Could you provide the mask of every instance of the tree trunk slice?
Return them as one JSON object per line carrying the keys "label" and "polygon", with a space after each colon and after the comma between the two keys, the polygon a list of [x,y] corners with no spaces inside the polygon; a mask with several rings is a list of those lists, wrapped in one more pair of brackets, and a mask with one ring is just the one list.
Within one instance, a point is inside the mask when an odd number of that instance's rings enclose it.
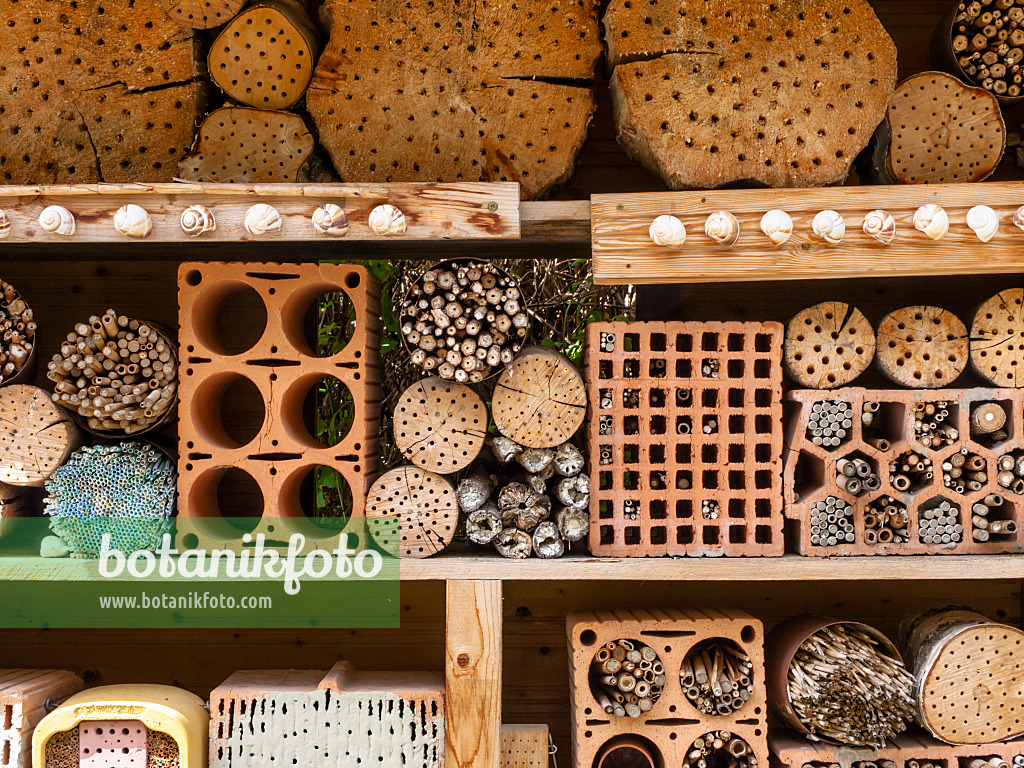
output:
{"label": "tree trunk slice", "polygon": [[312,152],[314,142],[302,119],[290,113],[239,107],[224,107],[213,112],[203,122],[191,154],[179,164],[179,173],[182,179],[209,182],[254,183],[295,182],[300,169]]}
{"label": "tree trunk slice", "polygon": [[158,0],[160,6],[164,9],[168,16],[182,26],[195,29],[207,29],[223,25],[237,15],[245,5],[246,0]]}
{"label": "tree trunk slice", "polygon": [[343,180],[369,182],[432,181],[519,181],[524,199],[540,196],[569,179],[594,112],[593,74],[601,49],[593,0],[555,0],[551,2],[409,3],[404,0],[327,0],[332,37],[317,65],[306,102],[321,139]]}
{"label": "tree trunk slice", "polygon": [[36,387],[25,385],[13,385],[0,388],[0,482],[18,486],[42,486],[45,481],[81,443],[79,430],[70,420],[67,414],[53,403],[49,393]]}
{"label": "tree trunk slice", "polygon": [[89,0],[73,3],[45,0],[23,0],[5,3],[5,22],[0,28],[0,50],[7,52],[6,66],[0,68],[0,90],[4,95],[4,130],[0,139],[0,184],[76,184],[101,182],[165,182],[174,179],[177,162],[192,141],[203,94],[197,55],[198,42],[191,33],[170,20],[154,0],[138,0],[135,4]]}
{"label": "tree trunk slice", "polygon": [[925,72],[910,77],[898,85],[888,107],[889,140],[886,163],[889,175],[896,183],[947,183],[982,181],[998,167],[1005,147],[1005,126],[998,100],[986,90],[966,85],[956,78],[941,72]]}
{"label": "tree trunk slice", "polygon": [[815,389],[829,389],[846,385],[855,379],[870,365],[875,353],[875,331],[859,309],[842,302],[831,301],[818,304],[803,310],[791,319],[787,326],[784,345],[784,361],[786,370],[792,379],[802,386]]}
{"label": "tree trunk slice", "polygon": [[911,388],[936,388],[952,384],[966,366],[969,356],[969,343],[966,328],[957,316],[941,308],[928,306],[911,306],[895,310],[882,319],[878,329],[876,355],[879,368],[886,377],[897,384]]}
{"label": "tree trunk slice", "polygon": [[483,399],[467,386],[433,377],[415,383],[404,392],[395,407],[393,420],[395,442],[406,458],[421,467],[441,474],[450,474],[467,467],[479,454],[485,444],[488,425],[487,411]]}
{"label": "tree trunk slice", "polygon": [[303,96],[310,81],[317,52],[316,34],[305,8],[298,0],[257,0],[228,23],[211,46],[208,61],[211,78],[229,97],[245,105],[265,109],[277,110],[290,108]]}
{"label": "tree trunk slice", "polygon": [[435,473],[408,466],[403,466],[389,471],[374,482],[369,491],[366,504],[366,512],[370,533],[378,545],[389,553],[412,558],[425,558],[443,550],[452,540],[458,523],[459,515],[454,486],[446,479]]}
{"label": "tree trunk slice", "polygon": [[970,356],[973,367],[981,377],[995,386],[1018,388],[1024,386],[1024,289],[1013,288],[1002,291],[984,302],[975,313],[970,332]]}
{"label": "tree trunk slice", "polygon": [[681,0],[612,0],[603,20],[612,71],[610,86],[620,143],[628,153],[663,178],[672,189],[713,188],[730,182],[750,180],[777,187],[804,187],[825,185],[844,180],[856,155],[866,146],[884,113],[896,83],[896,48],[866,0],[822,0],[816,3],[782,3],[767,14],[763,2],[702,3],[701,10]]}
{"label": "tree trunk slice", "polygon": [[527,347],[520,354],[499,378],[492,397],[492,415],[499,432],[519,444],[531,448],[551,448],[566,442],[578,431],[585,417],[587,401],[585,385],[581,375],[569,359],[558,353],[541,347]]}

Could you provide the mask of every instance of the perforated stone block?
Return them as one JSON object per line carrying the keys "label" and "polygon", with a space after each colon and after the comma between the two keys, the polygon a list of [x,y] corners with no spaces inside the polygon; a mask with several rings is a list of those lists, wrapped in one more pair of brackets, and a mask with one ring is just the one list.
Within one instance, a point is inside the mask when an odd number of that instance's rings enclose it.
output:
{"label": "perforated stone block", "polygon": [[46,714],[44,705],[48,698],[58,702],[83,688],[83,681],[71,672],[55,670],[0,669],[0,768],[30,768],[32,735],[36,726]]}
{"label": "perforated stone block", "polygon": [[273,754],[276,763],[286,765],[309,765],[328,764],[342,768],[371,765],[401,765],[407,768],[436,768],[442,765],[444,752],[444,685],[441,673],[357,673],[347,662],[339,662],[330,672],[289,670],[237,672],[211,693],[210,768],[251,765],[263,756]]}
{"label": "perforated stone block", "polygon": [[[178,545],[188,548],[199,543],[241,550],[243,531],[227,522],[229,514],[262,519],[251,535],[265,534],[268,546],[287,542],[293,532],[306,536],[306,550],[336,545],[340,531],[314,521],[310,502],[301,503],[303,487],[311,487],[311,472],[329,472],[351,494],[352,519],[344,531],[365,540],[362,518],[367,489],[376,471],[379,433],[380,371],[379,346],[379,282],[361,265],[206,264],[185,262],[179,269],[180,357],[180,388]],[[350,397],[351,426],[336,445],[323,446],[307,426],[314,418],[318,385],[329,377],[337,380],[342,397]],[[343,349],[327,357],[316,357],[316,303],[319,295],[342,293],[352,310],[346,316],[351,333]],[[237,510],[220,509],[224,478],[247,478],[247,497],[234,492]]]}
{"label": "perforated stone block", "polygon": [[995,743],[961,746],[946,744],[918,730],[900,735],[880,749],[867,747],[836,746],[820,742],[811,742],[791,731],[780,729],[768,740],[774,763],[784,768],[826,768],[831,765],[837,765],[841,768],[866,768],[865,763],[886,760],[894,762],[897,768],[909,768],[909,761],[920,763],[928,761],[938,768],[969,768],[971,761],[977,759],[989,760],[995,756],[1013,765],[1013,758],[1024,753],[1024,744],[1017,742]]}
{"label": "perforated stone block", "polygon": [[780,323],[614,322],[589,325],[584,367],[589,401],[587,433],[591,460],[591,552],[602,556],[719,555],[774,556],[783,554],[782,482],[777,468],[782,452],[781,400],[783,327]]}
{"label": "perforated stone block", "polygon": [[[651,741],[657,749],[656,766],[681,766],[690,746],[699,737],[710,731],[726,730],[742,738],[757,758],[758,766],[768,767],[763,623],[741,611],[704,609],[700,610],[630,611],[623,610],[593,613],[572,613],[567,618],[568,650],[570,670],[571,735],[574,768],[591,768],[601,747],[617,737],[633,733]],[[596,653],[604,644],[621,639],[638,641],[652,647],[665,667],[666,685],[652,709],[635,719],[606,714],[594,697],[590,685],[590,667]],[[751,659],[752,694],[743,707],[729,715],[720,716],[703,714],[685,697],[680,681],[680,669],[689,651],[702,642],[712,638],[723,638],[736,643]]]}
{"label": "perforated stone block", "polygon": [[[1024,551],[1024,533],[998,535],[985,542],[973,541],[972,506],[989,494],[1000,494],[1006,501],[990,519],[1013,520],[1019,527],[1024,521],[1024,496],[1017,496],[996,483],[996,459],[1005,453],[1024,447],[1021,418],[1024,393],[1010,389],[867,390],[859,387],[834,390],[793,390],[786,394],[787,406],[784,470],[786,534],[791,550],[807,556],[917,554],[979,554]],[[814,503],[830,496],[841,499],[853,507],[854,542],[825,546],[811,544],[810,515]],[[838,400],[851,404],[853,412],[852,426],[840,446],[830,448],[814,445],[807,432],[811,409],[816,402]],[[907,542],[865,543],[865,516],[870,505],[884,495],[895,499],[908,512]],[[919,514],[937,499],[945,499],[958,508],[963,531],[960,543],[941,545],[920,543]],[[914,434],[914,408],[917,403],[933,404],[948,402],[949,424],[957,430],[958,437],[953,443],[934,450],[921,444]],[[963,449],[984,459],[987,478],[982,489],[961,494],[943,484],[941,463]],[[1007,412],[1007,440],[994,448],[980,443],[970,437],[970,416],[975,405],[991,401],[999,402]],[[866,460],[876,469],[881,483],[880,489],[853,496],[837,485],[837,462],[853,454]],[[920,487],[901,492],[892,486],[889,462],[910,452],[932,460],[933,476]],[[880,403],[871,428],[866,430],[860,419],[865,403]],[[879,438],[890,444],[886,451],[877,447]]]}
{"label": "perforated stone block", "polygon": [[143,722],[130,720],[107,720],[79,723],[79,768],[147,768],[147,746],[148,730]]}

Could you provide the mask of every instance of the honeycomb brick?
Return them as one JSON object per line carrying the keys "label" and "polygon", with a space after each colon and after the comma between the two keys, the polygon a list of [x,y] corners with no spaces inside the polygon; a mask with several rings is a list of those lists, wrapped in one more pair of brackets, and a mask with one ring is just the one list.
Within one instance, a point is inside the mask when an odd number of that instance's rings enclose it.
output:
{"label": "honeycomb brick", "polygon": [[[571,732],[574,768],[591,768],[600,749],[611,740],[626,735],[638,735],[652,742],[660,754],[655,756],[655,765],[681,766],[690,745],[699,737],[711,731],[725,730],[736,734],[748,744],[761,768],[768,768],[763,626],[760,621],[740,611],[701,610],[621,611],[570,614],[567,618],[568,649],[570,673]],[[605,643],[621,639],[637,640],[653,648],[664,665],[667,679],[663,692],[650,711],[635,719],[605,714],[591,692],[589,674],[594,655]],[[700,643],[711,638],[731,639],[746,652],[752,663],[753,693],[744,706],[730,715],[717,716],[702,714],[686,699],[680,683],[679,673],[687,653]]]}
{"label": "honeycomb brick", "polygon": [[68,696],[81,690],[83,686],[82,680],[71,672],[54,670],[3,669],[0,673],[0,768],[30,768],[32,761],[31,756],[32,734],[37,724],[46,714],[45,703],[49,699],[59,702]]}
{"label": "honeycomb brick", "polygon": [[[587,432],[591,461],[591,552],[603,556],[730,555],[739,556],[778,556],[783,554],[782,481],[777,468],[782,454],[782,325],[778,323],[608,322],[588,326],[585,368],[589,402]],[[717,518],[702,516],[703,502],[717,504]]]}
{"label": "honeycomb brick", "polygon": [[[993,492],[1006,499],[996,518],[1024,523],[1024,496],[1017,496],[996,483],[995,462],[1001,454],[1024,446],[1021,427],[1023,395],[1020,391],[1003,389],[875,390],[848,388],[836,390],[794,390],[787,393],[787,416],[784,464],[786,535],[792,549],[804,556],[852,555],[1018,553],[1024,551],[1024,533],[1004,534],[984,542],[975,542],[972,533],[972,505]],[[811,545],[810,512],[814,503],[829,496],[840,498],[853,507],[854,542],[829,546]],[[839,400],[852,404],[854,420],[849,433],[840,446],[832,448],[817,446],[807,436],[808,419],[814,402]],[[890,496],[906,507],[908,518],[908,542],[868,543],[864,541],[866,508],[881,496]],[[918,534],[919,512],[940,496],[959,507],[964,538],[954,546],[921,543]],[[950,445],[935,449],[923,446],[914,436],[914,405],[946,401],[959,438]],[[960,494],[943,485],[941,461],[964,448],[984,458],[988,478],[982,490]],[[1007,441],[994,448],[979,443],[970,437],[969,422],[972,406],[989,401],[999,401],[1008,412]],[[838,487],[836,462],[852,454],[860,454],[877,468],[882,487],[855,497]],[[910,451],[932,459],[934,476],[921,487],[899,492],[892,486],[888,469],[889,461]],[[880,403],[870,434],[866,434],[860,418],[865,401]],[[888,450],[879,450],[876,441],[880,438],[889,442]]]}
{"label": "honeycomb brick", "polygon": [[[306,549],[334,547],[340,533],[315,525],[299,504],[299,490],[317,464],[337,470],[351,490],[353,518],[344,530],[365,543],[364,500],[377,465],[380,389],[380,284],[362,265],[183,263],[179,270],[180,359],[179,500],[177,539],[178,547],[213,546],[241,551],[243,531],[229,524],[216,504],[218,485],[230,469],[241,470],[256,482],[263,502],[250,490],[243,513],[248,517],[263,517],[251,535],[265,534],[268,546],[287,541],[294,531],[306,535]],[[353,426],[337,445],[324,448],[304,427],[303,412],[315,383],[327,375],[340,380],[352,395]],[[331,357],[318,357],[303,333],[310,309],[322,293],[343,291],[351,302],[355,319],[354,330],[345,348]],[[258,332],[258,300],[266,311],[266,327],[252,346],[239,351]],[[251,300],[236,317],[230,317],[230,310],[244,294]],[[236,395],[247,387],[251,394],[245,398]]]}

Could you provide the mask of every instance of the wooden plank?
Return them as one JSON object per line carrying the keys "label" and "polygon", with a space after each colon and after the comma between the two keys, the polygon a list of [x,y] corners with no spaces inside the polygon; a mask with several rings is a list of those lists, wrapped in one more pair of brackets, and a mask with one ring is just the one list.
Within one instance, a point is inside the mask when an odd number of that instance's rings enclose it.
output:
{"label": "wooden plank", "polygon": [[499,768],[501,751],[502,633],[502,586],[500,581],[460,580],[447,583],[445,677],[446,681],[445,708],[446,755],[444,764],[449,768]]}
{"label": "wooden plank", "polygon": [[[35,243],[64,246],[91,243],[132,243],[138,257],[137,249],[154,243],[168,243],[328,241],[337,244],[358,240],[382,241],[386,238],[371,233],[366,222],[372,208],[386,202],[399,208],[404,213],[408,229],[404,234],[387,236],[388,243],[414,240],[519,239],[519,186],[514,183],[434,183],[375,185],[327,185],[273,184],[251,185],[182,183],[178,184],[150,184],[14,187],[0,187],[0,204],[11,224],[11,234],[0,244]],[[139,205],[149,213],[153,222],[152,233],[143,240],[131,240],[115,231],[112,218],[119,207],[129,204]],[[331,239],[314,231],[310,218],[318,205],[332,202],[345,209],[351,224],[346,236]],[[248,233],[243,226],[246,210],[255,203],[274,205],[283,220],[280,231],[256,237]],[[216,219],[217,228],[192,239],[181,230],[180,214],[191,204],[209,207]],[[71,211],[76,221],[75,234],[66,237],[44,231],[38,223],[40,212],[49,205],[59,205]]]}
{"label": "wooden plank", "polygon": [[[1019,183],[996,182],[979,184],[921,185],[882,187],[838,187],[818,189],[737,190],[649,193],[630,195],[595,195],[592,199],[592,246],[596,284],[684,283],[900,276],[935,274],[1009,273],[1024,269],[1024,233],[1010,222],[1013,214],[1024,200]],[[706,216],[719,209],[734,213],[740,224],[739,239],[730,248],[718,245],[703,233]],[[946,236],[935,242],[913,227],[914,210],[930,202],[944,207],[951,223]],[[662,214],[671,214],[682,220],[687,232],[686,242],[677,249],[654,245],[647,232],[652,221]],[[811,221],[820,210],[837,210],[845,218],[846,232],[842,242],[833,246],[811,233]],[[794,224],[792,237],[783,245],[773,246],[759,228],[763,213],[776,208],[789,212]],[[888,210],[897,221],[896,239],[887,246],[862,232],[863,217],[874,208]],[[983,244],[965,222],[970,207],[987,204],[1000,216],[1000,228],[992,240]]]}
{"label": "wooden plank", "polygon": [[591,208],[588,199],[579,201],[557,201],[535,202],[524,201],[520,205],[522,236],[524,240],[548,242],[590,242]]}

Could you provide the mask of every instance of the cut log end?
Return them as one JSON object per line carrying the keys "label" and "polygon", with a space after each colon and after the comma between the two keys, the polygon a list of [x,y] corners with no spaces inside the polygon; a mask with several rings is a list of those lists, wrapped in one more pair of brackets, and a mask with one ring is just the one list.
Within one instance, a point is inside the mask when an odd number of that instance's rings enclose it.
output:
{"label": "cut log end", "polygon": [[503,527],[497,505],[493,502],[488,502],[484,506],[467,514],[466,532],[469,539],[476,544],[484,545],[492,543],[502,531]]}
{"label": "cut log end", "polygon": [[470,465],[477,457],[485,444],[488,419],[484,400],[467,386],[432,377],[415,383],[403,393],[395,407],[393,419],[395,442],[406,458],[422,468],[443,474],[455,473]]}
{"label": "cut log end", "polygon": [[788,322],[784,344],[784,362],[786,371],[793,380],[802,386],[817,389],[828,389],[848,385],[869,366],[875,354],[875,331],[859,309],[841,302],[825,302],[803,310]]}
{"label": "cut log end", "polygon": [[65,413],[53,403],[50,394],[36,387],[24,385],[13,385],[0,388],[0,482],[16,486],[42,486],[44,482],[60,465],[64,464],[80,443],[80,432]]}
{"label": "cut log end", "polygon": [[497,551],[504,557],[511,559],[527,559],[530,555],[533,547],[533,543],[530,534],[515,528],[506,528],[494,539],[494,545]]}
{"label": "cut log end", "polygon": [[882,373],[896,384],[911,388],[936,388],[952,384],[962,372],[969,358],[969,341],[966,328],[959,318],[944,309],[930,306],[911,306],[896,310],[885,316],[879,325],[877,336],[877,364]]}
{"label": "cut log end", "polygon": [[1024,289],[1014,288],[1005,290],[985,301],[974,314],[970,335],[970,355],[972,366],[979,375],[994,386],[1019,388],[1024,385],[1024,351],[1021,347],[1024,331]]}
{"label": "cut log end", "polygon": [[542,521],[534,530],[532,541],[534,551],[539,558],[550,559],[561,557],[565,551],[565,544],[557,525],[551,521]]}
{"label": "cut log end", "polygon": [[366,500],[366,513],[370,532],[377,544],[387,552],[405,557],[420,558],[428,557],[444,549],[452,540],[458,520],[458,510],[455,490],[447,479],[435,473],[408,466],[394,469],[378,478],[371,487]]}
{"label": "cut log end", "polygon": [[158,0],[159,4],[171,19],[184,27],[196,29],[207,29],[220,26],[229,21],[237,15],[245,5],[246,0]]}

